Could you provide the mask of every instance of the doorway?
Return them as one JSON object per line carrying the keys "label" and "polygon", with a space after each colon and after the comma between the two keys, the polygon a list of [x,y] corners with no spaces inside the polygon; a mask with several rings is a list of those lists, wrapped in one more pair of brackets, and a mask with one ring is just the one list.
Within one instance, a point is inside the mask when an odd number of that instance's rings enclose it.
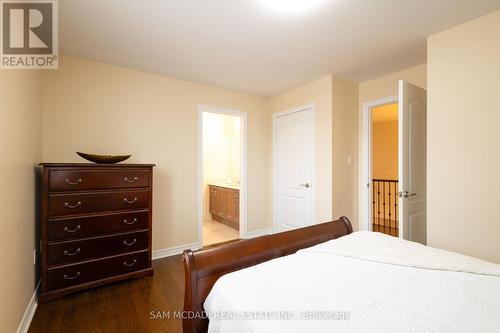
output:
{"label": "doorway", "polygon": [[[367,103],[363,105],[362,125],[360,184],[360,230],[380,231],[409,240],[426,244],[426,206],[426,168],[427,96],[425,89],[401,80],[398,84],[398,95]],[[375,124],[372,117],[379,117],[373,111],[378,109],[387,110],[392,108],[397,110],[397,179],[394,179],[394,172],[388,172],[395,166],[395,162],[391,162],[391,166],[385,166],[380,178],[375,177],[374,161],[378,158],[383,158],[385,154],[380,154],[373,142]],[[386,128],[384,135],[394,137],[390,130]],[[382,150],[386,153],[392,149],[383,146]],[[393,160],[394,154],[392,154],[390,160]]]}
{"label": "doorway", "polygon": [[310,105],[278,113],[273,115],[273,221],[273,228],[275,232],[291,230],[313,224],[314,218],[314,153],[315,149],[314,140],[314,107]]}
{"label": "doorway", "polygon": [[397,237],[399,237],[398,210],[398,141],[398,102],[379,106],[377,106],[371,109],[370,121],[371,149],[370,161],[372,178],[370,186],[371,188],[371,230]]}
{"label": "doorway", "polygon": [[242,112],[206,106],[199,106],[200,128],[200,176],[199,183],[201,200],[199,210],[199,241],[202,246],[206,246],[236,240],[243,237],[246,229],[246,114]]}

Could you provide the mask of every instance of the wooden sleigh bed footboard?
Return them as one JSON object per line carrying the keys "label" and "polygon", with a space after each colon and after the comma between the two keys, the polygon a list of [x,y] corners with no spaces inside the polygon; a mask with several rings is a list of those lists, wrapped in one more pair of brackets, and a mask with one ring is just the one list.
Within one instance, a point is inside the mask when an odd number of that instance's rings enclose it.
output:
{"label": "wooden sleigh bed footboard", "polygon": [[197,333],[208,332],[208,320],[204,312],[203,304],[211,289],[219,277],[231,272],[258,264],[265,261],[295,253],[296,251],[352,233],[352,227],[350,221],[345,217],[341,217],[339,220],[275,234],[255,238],[203,249],[197,251],[187,250],[183,252],[183,261],[185,273],[185,288],[183,326],[183,333]]}

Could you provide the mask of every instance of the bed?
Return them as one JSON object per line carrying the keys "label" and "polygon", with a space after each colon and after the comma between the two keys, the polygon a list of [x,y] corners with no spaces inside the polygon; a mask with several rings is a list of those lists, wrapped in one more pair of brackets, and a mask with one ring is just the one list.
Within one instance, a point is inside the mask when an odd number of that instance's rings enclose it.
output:
{"label": "bed", "polygon": [[500,265],[446,251],[435,249],[378,233],[368,232],[353,232],[347,217],[332,222],[194,252],[187,250],[184,254],[186,278],[185,310],[189,313],[183,322],[184,332],[242,332],[394,332],[497,332],[500,325]]}

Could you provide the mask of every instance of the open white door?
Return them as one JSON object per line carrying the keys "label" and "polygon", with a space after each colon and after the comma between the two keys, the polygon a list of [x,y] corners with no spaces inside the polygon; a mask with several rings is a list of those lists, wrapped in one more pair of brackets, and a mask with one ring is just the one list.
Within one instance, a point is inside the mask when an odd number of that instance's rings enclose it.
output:
{"label": "open white door", "polygon": [[426,230],[426,133],[427,125],[426,120],[427,106],[427,99],[426,90],[404,81],[399,81],[399,140],[398,144],[399,154],[399,221],[400,237],[409,240],[425,244],[427,243]]}
{"label": "open white door", "polygon": [[307,108],[281,113],[275,116],[274,125],[274,229],[279,232],[307,226],[313,224],[313,209],[312,192],[314,141],[314,112],[312,108]]}

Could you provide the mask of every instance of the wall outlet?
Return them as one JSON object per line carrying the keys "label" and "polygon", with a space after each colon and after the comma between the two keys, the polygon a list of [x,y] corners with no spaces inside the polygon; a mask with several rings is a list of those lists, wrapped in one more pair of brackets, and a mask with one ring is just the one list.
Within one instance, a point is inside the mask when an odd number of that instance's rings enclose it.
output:
{"label": "wall outlet", "polygon": [[350,166],[352,165],[352,155],[347,155],[347,165]]}

